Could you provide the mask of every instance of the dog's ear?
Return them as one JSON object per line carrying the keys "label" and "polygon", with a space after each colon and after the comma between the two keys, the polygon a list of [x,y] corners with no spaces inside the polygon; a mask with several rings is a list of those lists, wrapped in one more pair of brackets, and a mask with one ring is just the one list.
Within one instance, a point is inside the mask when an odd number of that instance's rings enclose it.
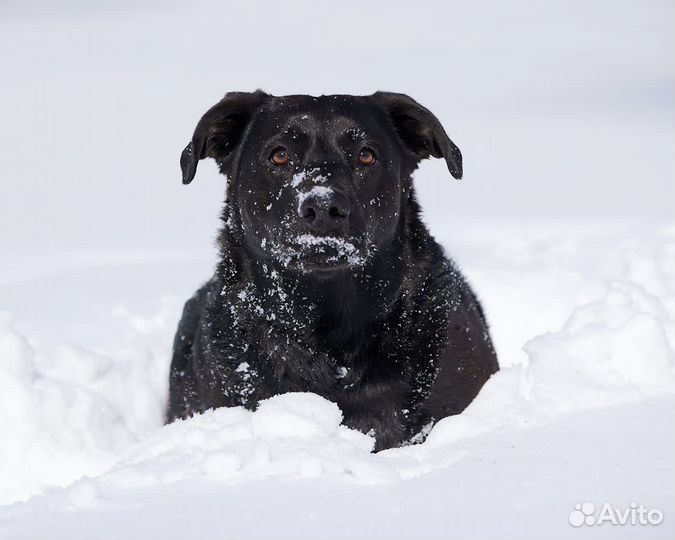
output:
{"label": "dog's ear", "polygon": [[269,95],[259,90],[253,93],[245,92],[230,92],[219,102],[205,113],[198,123],[191,141],[182,152],[180,160],[183,184],[189,184],[194,178],[199,160],[209,157],[215,158],[222,162],[226,162],[239,142],[254,112]]}
{"label": "dog's ear", "polygon": [[463,173],[462,164],[462,156],[460,150],[449,138],[440,122],[434,114],[407,95],[387,92],[376,92],[370,97],[383,108],[388,115],[405,146],[418,156],[420,160],[431,156],[445,159],[448,169],[454,178],[460,179]]}

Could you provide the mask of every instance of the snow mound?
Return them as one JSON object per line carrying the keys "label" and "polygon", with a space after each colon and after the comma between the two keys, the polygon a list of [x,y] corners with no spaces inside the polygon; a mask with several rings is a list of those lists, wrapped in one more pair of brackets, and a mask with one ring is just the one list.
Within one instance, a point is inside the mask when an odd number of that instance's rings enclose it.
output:
{"label": "snow mound", "polygon": [[0,437],[3,441],[0,450],[0,504],[24,499],[50,486],[67,484],[84,475],[98,474],[108,469],[116,460],[120,452],[136,441],[139,434],[161,424],[166,382],[164,374],[167,368],[159,367],[160,379],[148,378],[146,373],[157,373],[159,364],[165,364],[168,351],[120,351],[114,358],[62,342],[47,358],[42,356],[16,331],[9,315],[1,314],[0,322]]}
{"label": "snow mound", "polygon": [[372,453],[375,439],[341,425],[342,415],[338,407],[318,396],[306,393],[288,393],[262,401],[255,413],[240,407],[213,410],[186,420],[175,422],[151,433],[129,451],[110,471],[95,482],[99,490],[137,488],[201,478],[232,483],[272,477],[307,478],[323,477],[342,477],[364,484],[388,482],[396,478],[396,473],[380,463]]}
{"label": "snow mound", "polygon": [[[241,407],[217,409],[140,435],[125,425],[121,412],[100,394],[73,386],[68,402],[65,383],[34,373],[30,346],[5,324],[0,345],[11,360],[1,372],[4,387],[12,388],[6,378],[11,377],[19,399],[6,404],[5,428],[18,434],[5,457],[21,458],[35,467],[49,453],[48,467],[51,472],[55,463],[65,464],[68,455],[86,458],[76,471],[66,467],[61,478],[37,467],[25,490],[35,489],[44,473],[54,483],[109,469],[99,478],[79,480],[53,499],[74,507],[89,506],[107,493],[198,479],[234,484],[268,478],[324,478],[379,486],[422,475],[462,460],[463,453],[457,451],[457,443],[509,426],[526,427],[544,423],[563,413],[619,404],[671,393],[675,379],[675,360],[671,316],[660,300],[632,282],[611,283],[603,299],[576,308],[559,331],[538,336],[525,345],[530,363],[505,368],[492,377],[464,414],[443,419],[433,428],[426,443],[372,454],[374,439],[341,425],[342,413],[336,405],[308,392],[279,395],[262,402],[254,413]],[[109,367],[104,361],[92,366],[85,378],[94,379]],[[40,441],[32,458],[30,441]],[[43,429],[51,430],[46,445]],[[126,443],[127,451],[118,451]]]}
{"label": "snow mound", "polygon": [[[38,370],[34,351],[25,339],[14,331],[7,316],[0,322],[0,349],[2,356],[2,367],[0,371],[0,411],[0,431],[3,441],[0,453],[0,479],[0,502],[23,498],[39,490],[47,483],[57,484],[69,481],[80,475],[94,472],[112,464],[106,452],[116,446],[130,443],[123,419],[101,394],[93,392],[75,383],[67,383]],[[88,366],[91,376],[105,367],[92,358],[92,363]],[[64,357],[68,356],[69,350],[63,350]]]}
{"label": "snow mound", "polygon": [[662,301],[635,283],[618,282],[610,284],[603,299],[576,308],[559,331],[545,334],[532,339],[524,345],[530,363],[503,369],[488,381],[474,402],[460,415],[441,420],[431,432],[425,444],[415,448],[396,450],[426,460],[426,468],[409,470],[404,476],[414,476],[420,470],[428,470],[432,463],[442,466],[450,463],[445,455],[439,458],[437,451],[464,439],[472,437],[509,425],[526,426],[548,421],[553,417],[569,412],[610,406],[673,393],[675,386],[675,339],[673,335],[673,317]]}
{"label": "snow mound", "polygon": [[556,412],[587,407],[604,406],[631,399],[639,399],[647,396],[671,392],[673,388],[673,370],[675,363],[673,321],[660,300],[638,285],[626,282],[611,283],[604,299],[575,309],[561,331],[536,337],[524,346],[531,360],[531,389],[537,400],[547,404],[547,408]]}
{"label": "snow mound", "polygon": [[[379,486],[423,476],[462,461],[471,442],[486,434],[497,437],[500,431],[547,424],[562,414],[648,400],[674,392],[675,370],[673,268],[665,254],[672,254],[673,229],[644,243],[627,238],[598,276],[580,274],[580,283],[602,282],[603,288],[588,287],[588,300],[572,298],[567,317],[525,343],[526,361],[509,363],[517,349],[499,348],[503,369],[490,379],[466,412],[438,422],[424,444],[372,453],[373,439],[341,425],[342,414],[336,405],[312,394],[289,394],[268,399],[254,412],[239,408],[216,410],[162,427],[170,353],[168,349],[179,310],[162,308],[160,315],[139,316],[115,303],[110,310],[116,320],[125,319],[132,334],[130,346],[88,348],[63,343],[43,354],[17,330],[9,316],[0,317],[0,434],[0,505],[23,500],[61,485],[46,498],[68,508],[89,506],[113,493],[194,480],[209,483],[239,484],[264,479],[332,479],[339,483]],[[520,312],[505,311],[491,315],[493,326],[520,331],[518,318],[549,309],[548,302],[535,297],[519,305]],[[476,285],[489,298],[496,297],[512,277],[493,272],[491,280]],[[577,264],[551,239],[549,251],[562,252],[560,276],[577,275],[562,264]],[[520,298],[527,298],[529,280],[521,274],[531,265],[527,257],[519,269]],[[598,251],[592,243],[585,253],[580,246],[578,260],[589,258]],[[554,297],[563,298],[566,284]]]}

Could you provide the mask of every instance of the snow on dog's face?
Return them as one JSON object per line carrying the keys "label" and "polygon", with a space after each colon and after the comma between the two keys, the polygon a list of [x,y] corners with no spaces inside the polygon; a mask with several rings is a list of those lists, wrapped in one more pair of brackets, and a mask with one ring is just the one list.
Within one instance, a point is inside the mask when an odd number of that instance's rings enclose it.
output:
{"label": "snow on dog's face", "polygon": [[233,235],[253,257],[271,261],[286,268],[307,272],[317,270],[327,271],[366,265],[375,252],[391,243],[404,226],[406,204],[411,192],[410,176],[421,159],[431,156],[445,158],[451,173],[457,178],[462,177],[461,155],[433,114],[407,96],[380,92],[369,96],[295,96],[275,97],[261,92],[229,94],[203,116],[181,158],[184,184],[194,178],[198,161],[206,156],[214,158],[228,179],[228,223]]}

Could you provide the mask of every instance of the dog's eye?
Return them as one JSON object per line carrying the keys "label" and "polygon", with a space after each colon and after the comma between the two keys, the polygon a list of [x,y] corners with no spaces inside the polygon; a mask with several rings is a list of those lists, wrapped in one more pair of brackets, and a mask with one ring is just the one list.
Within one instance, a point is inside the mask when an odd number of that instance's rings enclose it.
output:
{"label": "dog's eye", "polygon": [[376,161],[376,157],[374,152],[369,148],[365,147],[360,150],[358,157],[358,161],[363,165],[367,166],[371,165]]}
{"label": "dog's eye", "polygon": [[288,153],[285,148],[279,147],[274,150],[271,155],[270,159],[274,165],[279,166],[285,165],[289,162],[290,158]]}

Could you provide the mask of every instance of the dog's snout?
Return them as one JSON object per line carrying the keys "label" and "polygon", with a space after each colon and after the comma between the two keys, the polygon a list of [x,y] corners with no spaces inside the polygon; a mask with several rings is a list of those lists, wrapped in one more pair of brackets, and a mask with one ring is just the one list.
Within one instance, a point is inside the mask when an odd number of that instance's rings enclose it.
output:
{"label": "dog's snout", "polygon": [[335,231],[345,226],[351,212],[351,207],[347,198],[340,193],[331,191],[330,193],[322,194],[312,194],[304,198],[300,205],[299,210],[300,217],[304,220],[310,230],[317,233],[324,234]]}

